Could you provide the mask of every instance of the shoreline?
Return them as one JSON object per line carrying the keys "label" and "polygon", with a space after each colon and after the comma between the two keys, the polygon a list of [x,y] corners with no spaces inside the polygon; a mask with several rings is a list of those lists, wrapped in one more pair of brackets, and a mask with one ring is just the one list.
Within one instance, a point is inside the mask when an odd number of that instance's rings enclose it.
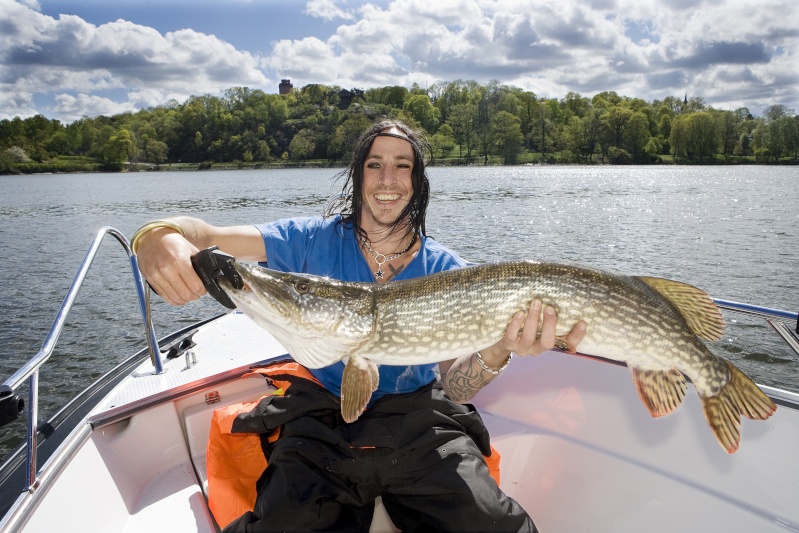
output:
{"label": "shoreline", "polygon": [[[344,169],[348,165],[344,162],[334,163],[330,162],[264,163],[247,163],[231,162],[205,163],[175,163],[158,165],[151,163],[131,163],[120,169],[101,168],[101,164],[86,164],[72,170],[59,170],[11,169],[0,173],[0,175],[45,175],[95,173],[167,172],[189,172],[274,169],[315,168]],[[500,168],[552,166],[565,167],[605,167],[616,166],[620,167],[637,166],[647,167],[670,166],[790,166],[799,165],[799,159],[787,160],[766,163],[737,157],[735,159],[727,160],[716,159],[712,161],[696,162],[686,162],[663,161],[647,164],[616,164],[604,162],[578,163],[537,162],[533,163],[529,162],[512,164],[503,164],[499,162],[479,163],[467,163],[452,161],[437,161],[426,167],[462,167],[466,168],[483,167],[496,167]],[[40,164],[45,168],[50,165]]]}

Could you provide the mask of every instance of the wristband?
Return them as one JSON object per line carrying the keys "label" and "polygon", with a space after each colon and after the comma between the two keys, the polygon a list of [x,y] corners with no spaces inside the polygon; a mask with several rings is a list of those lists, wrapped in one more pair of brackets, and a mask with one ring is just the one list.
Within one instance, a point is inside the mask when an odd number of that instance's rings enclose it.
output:
{"label": "wristband", "polygon": [[504,364],[497,369],[492,369],[487,366],[482,357],[482,356],[479,350],[476,353],[478,363],[482,369],[494,375],[497,375],[510,365],[512,355],[512,351],[508,356]]}
{"label": "wristband", "polygon": [[130,247],[133,254],[137,256],[137,248],[142,237],[151,230],[159,228],[169,228],[181,234],[181,236],[185,236],[185,232],[179,224],[175,222],[167,220],[155,220],[145,224],[135,232],[130,242]]}

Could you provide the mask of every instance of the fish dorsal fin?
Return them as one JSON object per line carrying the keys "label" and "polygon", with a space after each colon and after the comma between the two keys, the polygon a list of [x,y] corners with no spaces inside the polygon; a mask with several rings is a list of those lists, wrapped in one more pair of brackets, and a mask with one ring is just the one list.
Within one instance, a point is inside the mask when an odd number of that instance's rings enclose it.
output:
{"label": "fish dorsal fin", "polygon": [[355,421],[365,410],[373,392],[377,389],[379,382],[379,375],[377,366],[374,362],[358,356],[350,356],[347,362],[342,376],[341,391],[341,413],[345,422],[350,423]]}
{"label": "fish dorsal fin", "polygon": [[636,277],[671,302],[685,319],[688,325],[693,332],[704,339],[713,341],[721,338],[725,326],[722,314],[711,298],[706,292],[691,285],[663,278],[645,277]]}

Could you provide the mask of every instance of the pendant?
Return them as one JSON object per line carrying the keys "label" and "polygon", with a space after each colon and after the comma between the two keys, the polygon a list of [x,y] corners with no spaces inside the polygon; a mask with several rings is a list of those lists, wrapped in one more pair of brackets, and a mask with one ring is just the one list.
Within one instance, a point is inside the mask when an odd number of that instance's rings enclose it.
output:
{"label": "pendant", "polygon": [[384,273],[379,267],[378,270],[374,272],[376,280],[377,279],[383,279],[384,275]]}

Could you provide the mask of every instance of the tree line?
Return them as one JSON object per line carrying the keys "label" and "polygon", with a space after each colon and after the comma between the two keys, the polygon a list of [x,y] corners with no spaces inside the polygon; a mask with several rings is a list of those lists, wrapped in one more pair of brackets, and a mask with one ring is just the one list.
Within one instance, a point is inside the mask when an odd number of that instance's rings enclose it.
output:
{"label": "tree line", "polygon": [[430,145],[432,164],[545,163],[586,164],[651,164],[665,161],[694,164],[721,162],[796,163],[799,159],[799,116],[785,106],[773,104],[758,118],[745,107],[734,110],[715,110],[699,97],[668,97],[650,102],[607,91],[588,98],[572,91],[560,99],[539,98],[535,93],[494,81],[485,84],[459,80],[436,83],[427,88],[394,86],[362,90],[310,84],[282,96],[244,87],[229,88],[220,96],[193,96],[184,102],[171,101],[165,105],[112,116],[85,117],[66,125],[39,115],[0,121],[0,172],[121,170],[132,164],[146,164],[157,168],[165,164],[208,168],[218,163],[255,164],[340,164],[348,160],[351,148],[362,131],[379,117],[399,118],[425,132]]}

